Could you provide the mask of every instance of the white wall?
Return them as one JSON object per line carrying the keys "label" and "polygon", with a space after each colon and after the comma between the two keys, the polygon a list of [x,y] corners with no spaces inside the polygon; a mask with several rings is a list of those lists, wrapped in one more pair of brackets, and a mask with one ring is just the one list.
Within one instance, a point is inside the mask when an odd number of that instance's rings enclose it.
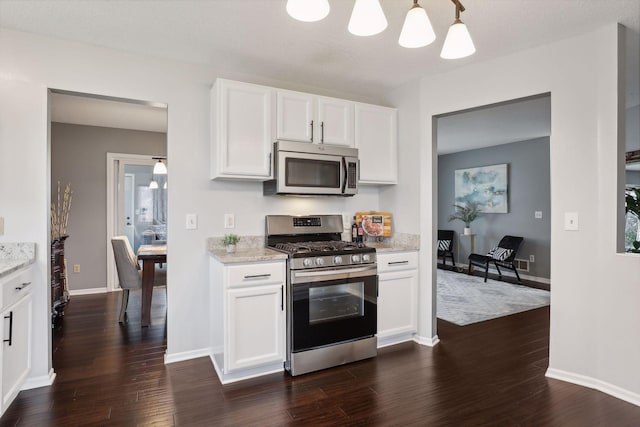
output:
{"label": "white wall", "polygon": [[[420,289],[435,294],[432,234],[435,218],[434,201],[437,196],[432,182],[436,168],[432,116],[440,114],[543,93],[551,92],[552,126],[550,148],[551,172],[551,223],[552,283],[549,375],[598,388],[638,404],[640,400],[640,340],[635,339],[640,316],[637,304],[640,299],[640,257],[616,253],[616,225],[618,218],[616,207],[619,202],[618,177],[621,173],[621,156],[618,152],[618,96],[617,92],[618,26],[612,25],[589,34],[459,69],[449,73],[422,78],[421,113],[422,131],[420,140],[422,173],[420,224],[422,256]],[[580,231],[564,231],[564,212],[579,212]],[[428,326],[435,337],[436,331],[434,322]]]}
{"label": "white wall", "polygon": [[[353,213],[360,210],[378,209],[378,189],[374,187],[364,188],[354,198],[295,198],[263,197],[261,183],[209,181],[209,90],[216,77],[216,69],[148,58],[81,44],[61,41],[7,30],[0,30],[0,76],[6,80],[27,82],[26,88],[35,92],[24,112],[16,108],[15,114],[20,114],[20,124],[35,136],[29,139],[1,137],[2,148],[12,155],[10,161],[4,156],[2,176],[24,176],[25,171],[32,171],[28,183],[31,191],[20,193],[20,201],[0,194],[3,208],[8,201],[12,209],[6,216],[4,240],[36,240],[41,248],[47,247],[48,199],[49,179],[47,150],[46,87],[57,89],[166,103],[168,107],[168,157],[171,164],[171,183],[169,187],[168,232],[170,238],[168,280],[168,357],[172,360],[204,354],[208,346],[208,256],[206,252],[206,237],[224,234],[223,213],[236,213],[236,234],[264,234],[264,215],[279,213]],[[2,99],[3,108],[26,101],[18,88]],[[27,217],[35,229],[12,231],[13,218],[19,216]],[[198,230],[193,231],[183,229],[187,212],[199,214]],[[47,279],[46,265],[47,253],[41,250],[39,263],[41,270],[40,279],[44,284]],[[46,295],[36,293],[40,306],[36,310],[45,311]],[[50,333],[41,323],[38,332],[44,336]],[[263,79],[255,79],[256,83],[271,84]],[[44,360],[47,351],[35,355]],[[351,98],[360,101],[370,101],[366,99]]]}

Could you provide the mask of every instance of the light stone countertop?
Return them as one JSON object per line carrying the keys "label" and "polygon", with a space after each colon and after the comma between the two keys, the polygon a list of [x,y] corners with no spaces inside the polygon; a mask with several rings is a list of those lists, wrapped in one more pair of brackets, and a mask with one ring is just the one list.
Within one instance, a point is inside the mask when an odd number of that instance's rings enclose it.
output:
{"label": "light stone countertop", "polygon": [[0,279],[10,274],[35,262],[35,243],[0,243]]}
{"label": "light stone countertop", "polygon": [[367,246],[375,248],[378,253],[392,252],[415,251],[419,250],[419,236],[417,235],[402,233],[396,233],[392,238],[386,238],[381,242],[366,242]]}
{"label": "light stone countertop", "polygon": [[209,249],[208,252],[211,256],[223,264],[256,262],[280,260],[284,260],[288,258],[287,254],[266,248],[243,248],[241,247],[236,249],[236,252],[232,253],[227,253],[225,248],[215,249]]}

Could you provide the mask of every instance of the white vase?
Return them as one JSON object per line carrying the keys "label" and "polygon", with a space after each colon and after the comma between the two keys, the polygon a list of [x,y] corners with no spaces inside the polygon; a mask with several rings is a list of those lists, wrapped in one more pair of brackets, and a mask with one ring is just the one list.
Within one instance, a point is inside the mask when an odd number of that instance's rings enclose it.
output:
{"label": "white vase", "polygon": [[230,244],[226,245],[226,252],[229,253],[234,253],[236,249],[236,245],[234,244]]}
{"label": "white vase", "polygon": [[463,233],[464,231],[464,235],[471,235],[472,233],[471,228],[469,227],[465,227]]}

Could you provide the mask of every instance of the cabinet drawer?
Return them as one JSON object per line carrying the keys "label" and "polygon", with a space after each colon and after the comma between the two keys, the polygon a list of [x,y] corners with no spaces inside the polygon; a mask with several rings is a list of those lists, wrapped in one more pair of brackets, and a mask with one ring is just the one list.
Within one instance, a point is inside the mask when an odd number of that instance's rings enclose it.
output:
{"label": "cabinet drawer", "polygon": [[411,269],[418,269],[418,251],[412,251],[410,252],[382,253],[377,253],[378,267],[378,272],[382,273],[390,271],[395,271]]}
{"label": "cabinet drawer", "polygon": [[12,305],[25,295],[31,292],[32,284],[32,280],[31,267],[18,271],[7,277],[2,280],[2,293],[0,297],[0,311]]}
{"label": "cabinet drawer", "polygon": [[241,287],[280,283],[284,283],[285,279],[285,262],[275,262],[273,263],[263,263],[236,265],[232,265],[225,268],[226,282],[230,288],[235,287]]}

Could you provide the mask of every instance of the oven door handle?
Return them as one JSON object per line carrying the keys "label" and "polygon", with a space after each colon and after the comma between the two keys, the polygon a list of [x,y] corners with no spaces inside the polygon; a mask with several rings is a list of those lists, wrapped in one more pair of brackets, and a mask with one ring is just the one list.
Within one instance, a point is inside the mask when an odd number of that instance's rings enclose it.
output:
{"label": "oven door handle", "polygon": [[340,269],[325,269],[313,271],[296,271],[292,273],[292,283],[297,283],[312,282],[330,280],[337,280],[352,277],[364,277],[377,275],[377,265],[370,265],[368,266]]}

